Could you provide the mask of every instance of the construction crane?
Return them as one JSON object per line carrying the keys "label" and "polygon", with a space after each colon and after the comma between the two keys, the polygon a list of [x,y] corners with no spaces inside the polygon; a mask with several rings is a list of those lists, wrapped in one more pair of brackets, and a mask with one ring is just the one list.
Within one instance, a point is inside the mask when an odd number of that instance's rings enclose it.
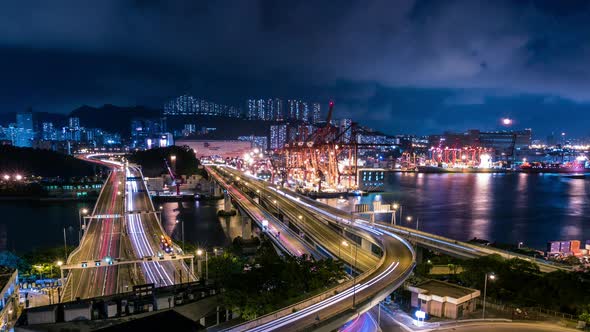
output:
{"label": "construction crane", "polygon": [[177,181],[177,179],[173,171],[169,165],[166,159],[164,157],[164,162],[171,178],[172,182],[172,184],[171,185],[176,187],[176,195],[180,195],[180,186],[182,182],[182,179],[179,180],[181,181]]}
{"label": "construction crane", "polygon": [[[330,100],[328,114],[326,120],[326,124],[305,137],[302,141],[287,143],[282,151],[286,160],[286,165],[287,175],[292,178],[303,183],[311,183],[316,186],[318,192],[322,191],[322,182],[332,188],[341,186],[341,178],[344,174],[349,176],[349,184],[348,189],[356,185],[356,178],[353,186],[351,182],[351,177],[356,177],[356,155],[358,151],[355,140],[351,139],[348,141],[343,141],[344,133],[352,131],[352,125],[340,132],[339,128],[332,125],[332,119],[334,107],[334,102]],[[346,170],[343,166],[339,164],[339,160],[344,156],[348,157],[349,164]],[[355,167],[351,167],[354,162]]]}

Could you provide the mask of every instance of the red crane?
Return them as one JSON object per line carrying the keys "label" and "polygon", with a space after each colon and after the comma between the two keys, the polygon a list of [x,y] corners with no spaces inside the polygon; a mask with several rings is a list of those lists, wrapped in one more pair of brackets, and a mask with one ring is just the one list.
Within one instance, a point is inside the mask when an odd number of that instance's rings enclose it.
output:
{"label": "red crane", "polygon": [[164,161],[167,169],[172,180],[172,185],[175,186],[176,186],[176,195],[180,195],[180,186],[182,182],[182,178],[178,183],[175,175],[168,163],[166,159],[164,157]]}

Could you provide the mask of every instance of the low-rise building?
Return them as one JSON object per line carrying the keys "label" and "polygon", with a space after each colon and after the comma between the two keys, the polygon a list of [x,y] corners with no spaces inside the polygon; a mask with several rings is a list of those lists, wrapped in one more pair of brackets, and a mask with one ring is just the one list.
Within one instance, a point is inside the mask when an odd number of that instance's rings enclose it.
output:
{"label": "low-rise building", "polygon": [[476,305],[475,299],[480,296],[480,291],[475,289],[468,288],[449,283],[436,280],[428,280],[413,286],[406,287],[411,293],[411,306],[427,313],[432,316],[444,318],[456,319],[461,318],[467,313],[475,311]]}
{"label": "low-rise building", "polygon": [[8,267],[0,266],[0,331],[4,331],[11,330],[17,317],[18,311],[19,294],[18,277],[18,270]]}

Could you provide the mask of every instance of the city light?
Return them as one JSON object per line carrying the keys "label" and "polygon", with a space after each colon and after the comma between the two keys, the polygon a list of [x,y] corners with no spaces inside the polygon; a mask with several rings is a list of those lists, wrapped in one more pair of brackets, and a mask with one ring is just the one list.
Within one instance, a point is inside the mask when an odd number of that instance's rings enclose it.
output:
{"label": "city light", "polygon": [[10,175],[6,174],[4,175],[3,176],[4,181],[5,180],[9,180],[10,179]]}
{"label": "city light", "polygon": [[502,124],[506,126],[508,126],[512,124],[513,122],[513,120],[509,118],[503,118],[502,120]]}
{"label": "city light", "polygon": [[15,179],[18,181],[22,180],[23,176],[19,174],[17,174],[16,176],[15,174]]}

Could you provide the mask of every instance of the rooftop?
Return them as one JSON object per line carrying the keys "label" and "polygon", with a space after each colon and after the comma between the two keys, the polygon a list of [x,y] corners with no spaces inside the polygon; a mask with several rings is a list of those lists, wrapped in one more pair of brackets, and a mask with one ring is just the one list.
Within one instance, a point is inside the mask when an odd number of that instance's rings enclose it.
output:
{"label": "rooftop", "polygon": [[15,269],[10,267],[4,266],[0,266],[0,292],[5,287],[7,283],[10,279],[15,271]]}
{"label": "rooftop", "polygon": [[453,298],[458,299],[476,292],[480,292],[478,290],[460,286],[453,284],[441,281],[430,279],[413,287],[422,289],[426,291],[424,294],[434,295],[444,297],[449,297]]}

